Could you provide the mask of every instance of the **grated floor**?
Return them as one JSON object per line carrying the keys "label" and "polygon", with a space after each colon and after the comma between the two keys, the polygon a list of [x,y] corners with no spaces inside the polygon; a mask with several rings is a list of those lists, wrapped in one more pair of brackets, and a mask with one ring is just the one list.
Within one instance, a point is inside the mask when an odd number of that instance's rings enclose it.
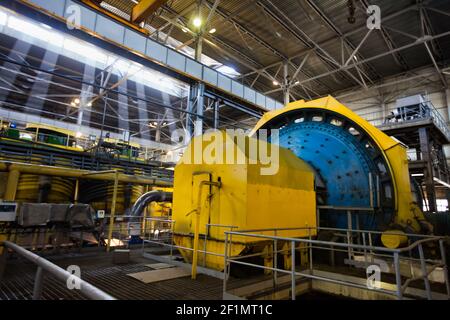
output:
{"label": "grated floor", "polygon": [[[129,299],[136,300],[215,300],[222,299],[222,281],[218,279],[204,275],[199,275],[195,281],[187,277],[146,284],[127,276],[127,274],[152,270],[146,264],[156,262],[140,256],[140,249],[132,252],[130,263],[126,265],[113,265],[112,260],[112,255],[101,253],[87,255],[72,255],[47,259],[64,268],[70,265],[78,265],[81,269],[83,279],[118,299],[125,300]],[[0,300],[31,300],[36,267],[28,262],[16,258],[8,261],[3,281],[0,286]],[[50,276],[46,276],[42,296],[42,300],[62,300],[85,299],[77,290],[68,290],[65,284]]]}

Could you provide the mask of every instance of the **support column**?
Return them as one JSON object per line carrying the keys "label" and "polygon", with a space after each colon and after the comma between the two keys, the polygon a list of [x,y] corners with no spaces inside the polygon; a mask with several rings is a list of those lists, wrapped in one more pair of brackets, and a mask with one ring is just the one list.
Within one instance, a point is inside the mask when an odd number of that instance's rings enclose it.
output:
{"label": "support column", "polygon": [[422,160],[425,161],[425,165],[424,178],[429,210],[431,212],[436,212],[437,207],[433,176],[433,171],[430,146],[428,132],[427,128],[420,128],[419,131],[420,147],[422,156]]}
{"label": "support column", "polygon": [[15,199],[20,177],[20,172],[17,170],[13,170],[9,172],[8,177],[5,194],[4,199],[6,201],[15,201]]}
{"label": "support column", "polygon": [[285,106],[290,103],[290,85],[288,69],[288,64],[286,61],[283,65],[284,75],[284,104]]}
{"label": "support column", "polygon": [[191,85],[188,94],[187,104],[186,123],[186,129],[190,138],[193,134],[192,123],[192,113],[194,109],[195,99],[196,95],[197,86],[193,85]]}
{"label": "support column", "polygon": [[203,47],[203,38],[200,34],[199,36],[197,36],[196,46],[195,53],[195,59],[199,62],[201,62],[201,59]]}
{"label": "support column", "polygon": [[450,88],[447,88],[445,91],[444,95],[445,99],[445,101],[444,101],[447,107],[447,119],[450,124]]}
{"label": "support column", "polygon": [[216,100],[214,104],[214,129],[218,129],[219,127],[219,115],[220,101],[218,100]]}
{"label": "support column", "polygon": [[203,83],[199,83],[198,85],[196,103],[196,113],[197,115],[195,123],[194,132],[194,136],[202,135],[203,131],[203,115],[204,97],[204,93],[205,87]]}
{"label": "support column", "polygon": [[384,101],[381,103],[382,113],[382,123],[385,123],[386,121],[386,119],[388,115],[387,112],[388,114],[387,106],[385,102]]}

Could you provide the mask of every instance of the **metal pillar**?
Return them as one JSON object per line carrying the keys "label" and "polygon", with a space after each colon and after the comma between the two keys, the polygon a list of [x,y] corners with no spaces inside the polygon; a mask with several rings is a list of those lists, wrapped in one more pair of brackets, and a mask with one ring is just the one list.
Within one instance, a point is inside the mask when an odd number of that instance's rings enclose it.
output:
{"label": "metal pillar", "polygon": [[450,88],[447,88],[445,91],[444,97],[445,95],[445,100],[447,108],[447,119],[450,123]]}
{"label": "metal pillar", "polygon": [[199,36],[197,36],[196,44],[195,55],[195,59],[199,62],[201,62],[201,59],[203,47],[203,38],[200,34]]}
{"label": "metal pillar", "polygon": [[[8,249],[2,246],[1,248],[0,246],[0,285],[2,282],[5,271],[8,257]],[[6,239],[1,239],[3,240],[7,239],[5,238]]]}
{"label": "metal pillar", "polygon": [[198,87],[196,91],[197,94],[196,99],[196,115],[197,113],[194,129],[194,136],[202,135],[203,131],[203,117],[204,97],[205,85],[202,83],[200,83],[196,86]]}
{"label": "metal pillar", "polygon": [[283,65],[284,77],[284,105],[285,105],[289,104],[290,100],[290,85],[288,68],[288,64],[286,61]]}
{"label": "metal pillar", "polygon": [[79,200],[79,179],[76,179],[74,194],[74,203],[77,204]]}
{"label": "metal pillar", "polygon": [[386,119],[388,114],[388,109],[386,104],[384,100],[381,104],[382,113],[383,121],[383,123]]}
{"label": "metal pillar", "polygon": [[107,252],[110,252],[111,240],[113,233],[114,222],[115,218],[116,204],[118,190],[119,174],[119,173],[116,169],[115,173],[115,177],[113,195],[110,217],[110,221],[108,233]]}
{"label": "metal pillar", "polygon": [[190,138],[193,134],[192,125],[192,116],[193,108],[195,103],[196,91],[196,86],[191,85],[189,90],[188,92],[187,107],[186,118],[185,127],[187,132]]}
{"label": "metal pillar", "polygon": [[220,122],[219,115],[220,101],[218,100],[216,100],[214,104],[214,129],[218,129],[219,127],[219,120]]}
{"label": "metal pillar", "polygon": [[429,140],[429,137],[427,128],[419,128],[419,132],[420,148],[422,156],[422,160],[425,161],[426,165],[424,173],[424,179],[426,190],[429,212],[436,212],[437,207],[433,176],[433,170]]}
{"label": "metal pillar", "polygon": [[43,284],[44,274],[42,267],[38,266],[36,273],[34,282],[33,295],[33,300],[40,300],[41,298]]}
{"label": "metal pillar", "polygon": [[7,183],[4,198],[5,201],[14,201],[16,196],[17,189],[20,177],[20,171],[16,170],[11,170],[8,175]]}

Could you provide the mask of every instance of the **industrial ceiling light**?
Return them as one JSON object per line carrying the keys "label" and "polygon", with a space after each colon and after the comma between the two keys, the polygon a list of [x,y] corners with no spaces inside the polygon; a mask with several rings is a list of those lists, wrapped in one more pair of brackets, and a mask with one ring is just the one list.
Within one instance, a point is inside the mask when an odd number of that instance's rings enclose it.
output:
{"label": "industrial ceiling light", "polygon": [[185,34],[186,33],[190,30],[188,28],[184,27],[183,26],[182,30]]}
{"label": "industrial ceiling light", "polygon": [[209,32],[211,34],[213,34],[217,31],[216,28],[212,28]]}
{"label": "industrial ceiling light", "polygon": [[75,104],[79,104],[80,103],[80,99],[78,98],[77,97],[74,101]]}
{"label": "industrial ceiling light", "polygon": [[273,84],[274,86],[278,86],[279,84],[279,82],[275,80],[274,79]]}
{"label": "industrial ceiling light", "polygon": [[76,107],[78,105],[73,101],[72,100],[71,105],[72,107]]}
{"label": "industrial ceiling light", "polygon": [[202,25],[202,21],[201,18],[197,17],[195,19],[194,17],[193,24],[194,26],[198,28],[199,27]]}

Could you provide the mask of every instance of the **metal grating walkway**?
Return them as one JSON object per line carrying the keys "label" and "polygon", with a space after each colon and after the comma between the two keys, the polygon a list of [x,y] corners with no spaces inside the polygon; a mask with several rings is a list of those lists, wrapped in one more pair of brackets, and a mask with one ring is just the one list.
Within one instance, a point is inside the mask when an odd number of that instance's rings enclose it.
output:
{"label": "metal grating walkway", "polygon": [[[126,274],[152,270],[144,265],[154,262],[144,258],[134,252],[129,265],[113,265],[111,256],[99,252],[99,255],[88,257],[75,257],[54,259],[53,262],[64,268],[72,264],[80,265],[82,272],[82,278],[102,290],[121,300],[212,300],[222,299],[222,281],[205,275],[199,275],[195,281],[187,277],[146,284],[128,276]],[[31,300],[36,267],[26,262],[18,259],[14,259],[8,262],[3,282],[0,286],[0,300]],[[85,299],[77,290],[68,290],[64,284],[49,276],[45,278],[42,296],[42,300],[64,300]]]}

